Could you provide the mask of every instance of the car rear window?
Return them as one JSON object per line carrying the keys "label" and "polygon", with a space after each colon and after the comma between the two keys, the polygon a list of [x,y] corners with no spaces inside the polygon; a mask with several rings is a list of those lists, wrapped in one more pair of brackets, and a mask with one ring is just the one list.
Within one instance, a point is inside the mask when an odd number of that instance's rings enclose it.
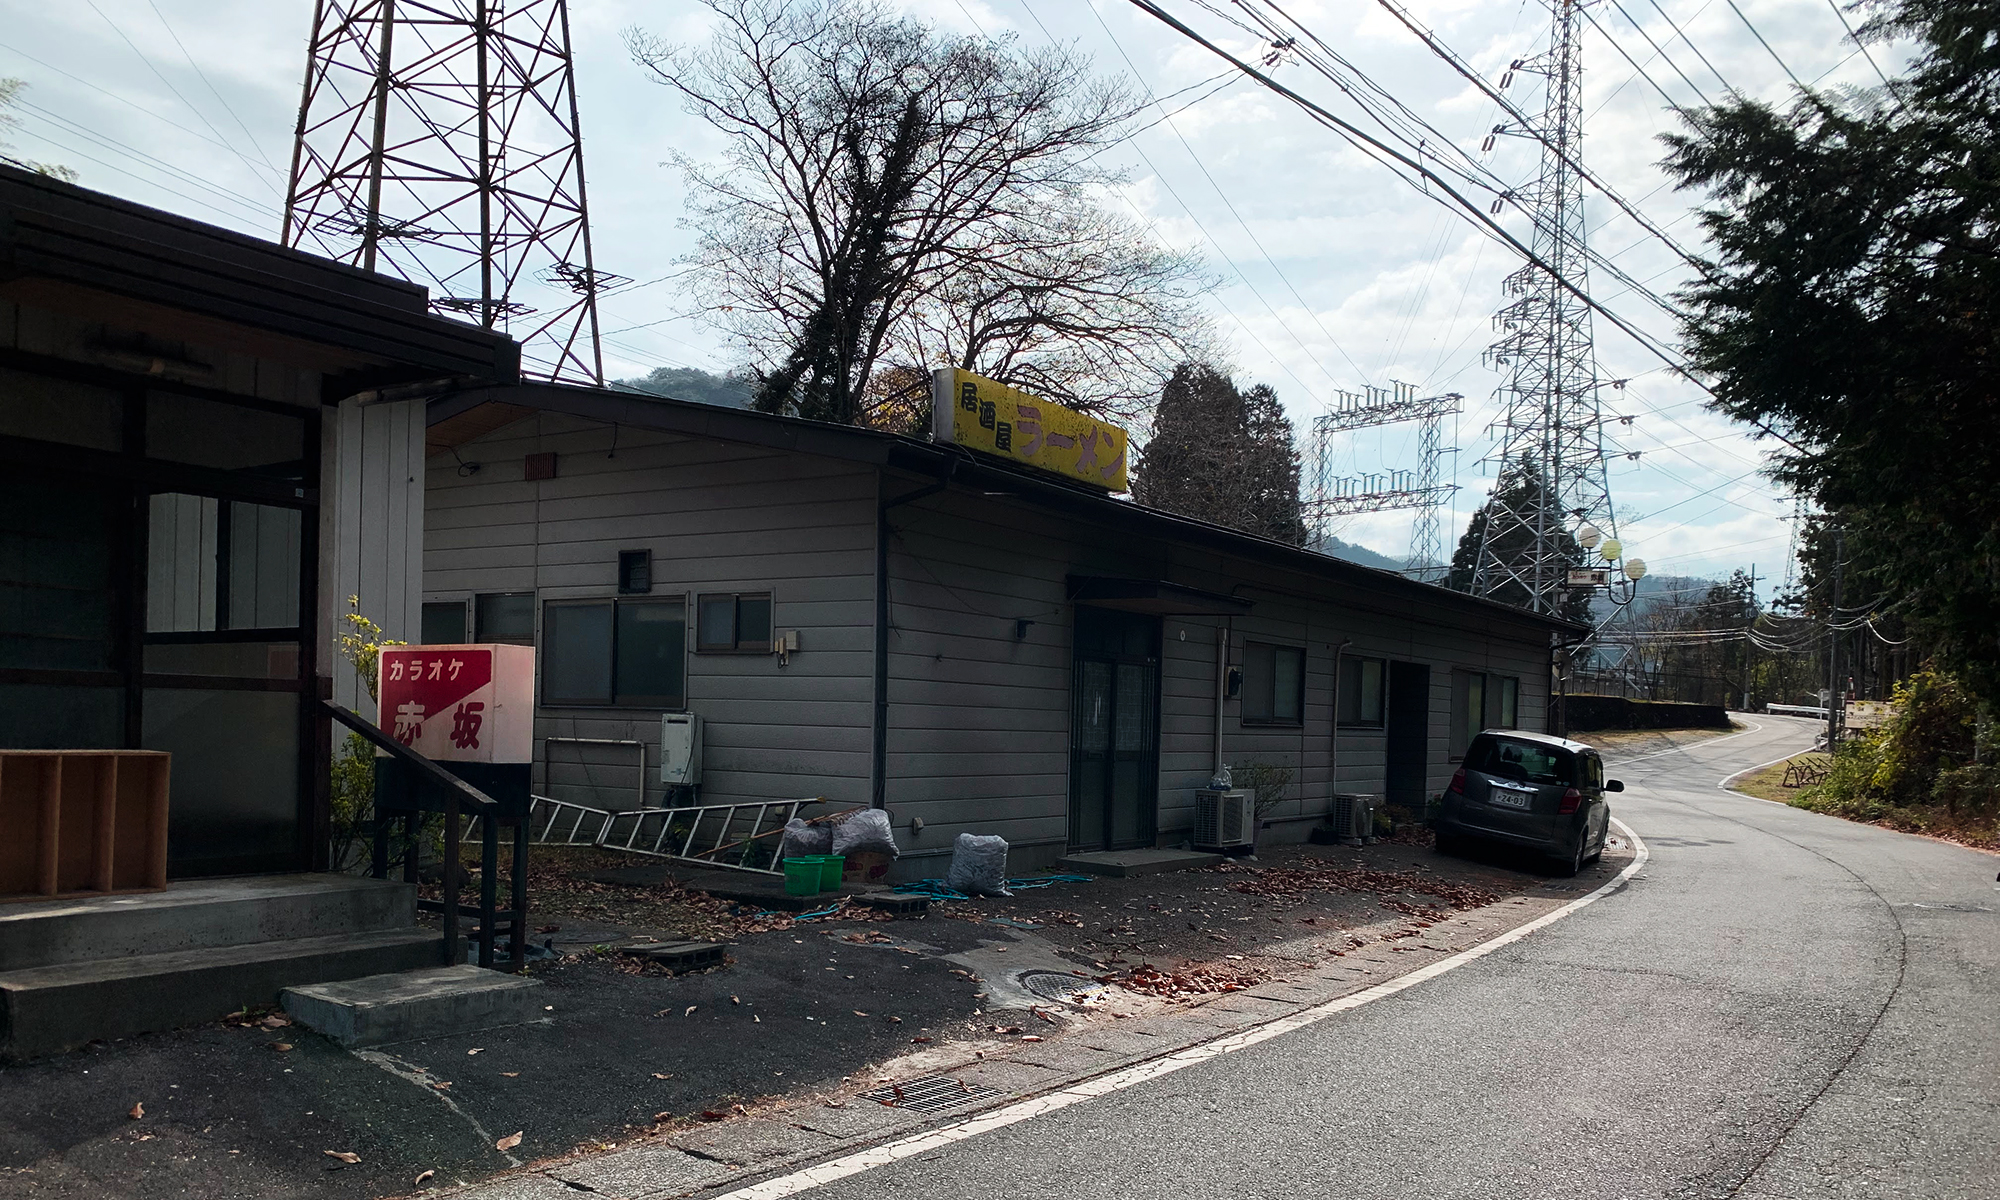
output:
{"label": "car rear window", "polygon": [[1468,756],[1468,766],[1486,774],[1538,783],[1573,785],[1576,781],[1575,755],[1568,751],[1538,743],[1506,738],[1489,738],[1474,746]]}

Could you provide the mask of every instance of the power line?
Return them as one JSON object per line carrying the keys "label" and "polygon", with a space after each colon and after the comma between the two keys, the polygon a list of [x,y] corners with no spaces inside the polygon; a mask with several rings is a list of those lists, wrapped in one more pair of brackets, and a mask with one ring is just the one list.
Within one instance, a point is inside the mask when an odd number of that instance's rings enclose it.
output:
{"label": "power line", "polygon": [[1734,0],[1724,0],[1731,9],[1792,81],[1802,91],[1808,90],[1806,86],[1776,52],[1762,34],[1743,12]]}

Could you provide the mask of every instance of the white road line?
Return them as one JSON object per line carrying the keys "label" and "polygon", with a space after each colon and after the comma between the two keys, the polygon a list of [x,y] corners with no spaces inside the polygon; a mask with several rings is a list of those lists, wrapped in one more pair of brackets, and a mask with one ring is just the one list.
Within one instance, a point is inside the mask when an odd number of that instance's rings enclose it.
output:
{"label": "white road line", "polygon": [[1488,941],[1381,984],[1205,1043],[1077,1083],[1064,1089],[979,1114],[953,1124],[858,1151],[788,1174],[727,1192],[713,1200],[778,1200],[855,1175],[1132,1087],[1290,1033],[1333,1016],[1397,994],[1513,944],[1622,888],[1649,860],[1649,850],[1628,825],[1612,820],[1635,848],[1635,858],[1616,877],[1588,894]]}

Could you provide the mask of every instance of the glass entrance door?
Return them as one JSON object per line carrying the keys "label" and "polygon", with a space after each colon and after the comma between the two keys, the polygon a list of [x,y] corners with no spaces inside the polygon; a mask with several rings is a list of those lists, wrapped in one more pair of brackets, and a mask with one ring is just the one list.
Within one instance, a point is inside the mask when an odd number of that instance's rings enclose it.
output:
{"label": "glass entrance door", "polygon": [[1159,743],[1159,618],[1082,606],[1077,609],[1074,649],[1071,782],[1070,787],[1070,848],[1081,851],[1121,849],[1152,845],[1156,832]]}

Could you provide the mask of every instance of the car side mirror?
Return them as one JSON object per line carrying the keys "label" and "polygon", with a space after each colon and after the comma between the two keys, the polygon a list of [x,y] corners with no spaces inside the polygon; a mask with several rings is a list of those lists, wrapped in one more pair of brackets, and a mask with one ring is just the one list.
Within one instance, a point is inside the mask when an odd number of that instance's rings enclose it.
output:
{"label": "car side mirror", "polygon": [[1604,788],[1605,792],[1620,792],[1624,791],[1624,785],[1621,781],[1613,779],[1605,781]]}

